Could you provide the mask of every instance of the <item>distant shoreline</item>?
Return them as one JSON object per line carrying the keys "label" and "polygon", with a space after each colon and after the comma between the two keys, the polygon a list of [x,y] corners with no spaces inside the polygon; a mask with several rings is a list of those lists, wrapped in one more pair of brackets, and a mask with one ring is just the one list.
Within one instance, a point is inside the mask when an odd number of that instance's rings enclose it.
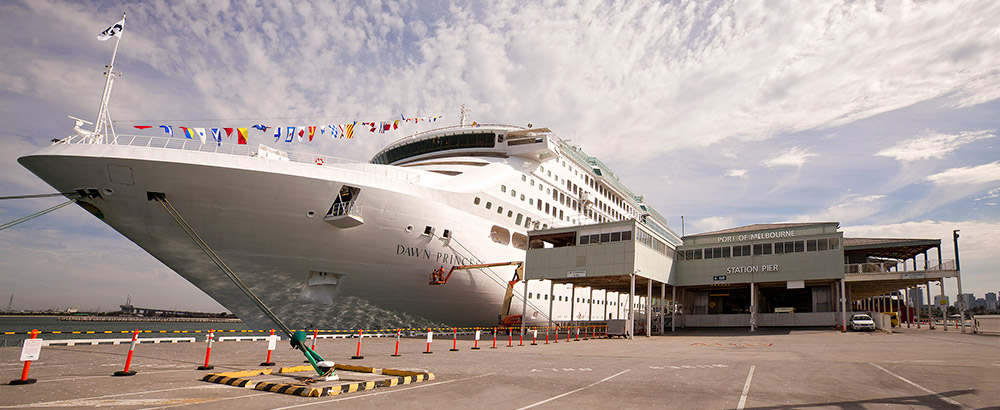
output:
{"label": "distant shoreline", "polygon": [[54,318],[60,321],[89,322],[175,322],[182,323],[186,322],[191,323],[242,323],[242,320],[237,318],[200,318],[178,317],[133,317],[111,316],[82,316],[48,315],[41,314],[29,315],[16,315],[2,314],[0,317],[7,318]]}

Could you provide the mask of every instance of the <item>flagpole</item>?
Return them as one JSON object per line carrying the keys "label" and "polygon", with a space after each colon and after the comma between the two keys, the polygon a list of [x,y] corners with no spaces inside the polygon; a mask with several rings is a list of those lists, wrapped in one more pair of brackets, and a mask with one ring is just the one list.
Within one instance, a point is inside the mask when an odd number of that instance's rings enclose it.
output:
{"label": "flagpole", "polygon": [[97,119],[94,132],[95,142],[98,137],[102,143],[105,137],[104,133],[108,127],[114,135],[114,130],[110,123],[109,106],[110,95],[113,84],[113,79],[115,75],[113,70],[118,48],[125,26],[126,13],[123,12],[121,35],[116,36],[116,42],[110,64],[106,67],[107,71],[105,72],[107,78]]}

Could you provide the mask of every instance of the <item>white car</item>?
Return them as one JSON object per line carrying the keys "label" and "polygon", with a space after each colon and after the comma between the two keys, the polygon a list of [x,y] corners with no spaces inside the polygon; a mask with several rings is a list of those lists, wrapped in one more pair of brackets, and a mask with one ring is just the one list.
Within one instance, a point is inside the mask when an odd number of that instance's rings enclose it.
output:
{"label": "white car", "polygon": [[855,331],[860,330],[876,330],[875,323],[869,315],[865,314],[855,314],[850,318],[850,323],[851,329]]}

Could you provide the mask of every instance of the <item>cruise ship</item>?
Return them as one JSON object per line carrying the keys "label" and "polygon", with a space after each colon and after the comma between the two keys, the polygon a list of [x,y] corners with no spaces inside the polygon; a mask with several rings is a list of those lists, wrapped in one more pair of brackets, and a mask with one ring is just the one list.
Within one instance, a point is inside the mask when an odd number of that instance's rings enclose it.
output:
{"label": "cruise ship", "polygon": [[[677,238],[661,216],[626,188],[607,166],[543,128],[483,124],[459,125],[417,133],[389,144],[366,163],[280,150],[263,145],[255,147],[178,138],[116,135],[112,138],[98,138],[83,132],[58,141],[17,161],[60,192],[76,193],[77,204],[128,238],[256,329],[273,326],[262,312],[220,269],[185,229],[185,225],[281,319],[294,328],[391,328],[404,326],[496,324],[513,268],[457,270],[445,286],[429,286],[428,278],[435,269],[467,264],[524,260],[528,243],[527,231],[635,218],[668,237]],[[528,321],[547,321],[548,306],[532,307]],[[517,286],[510,313],[520,313],[522,288]],[[173,214],[159,199],[167,199]]]}

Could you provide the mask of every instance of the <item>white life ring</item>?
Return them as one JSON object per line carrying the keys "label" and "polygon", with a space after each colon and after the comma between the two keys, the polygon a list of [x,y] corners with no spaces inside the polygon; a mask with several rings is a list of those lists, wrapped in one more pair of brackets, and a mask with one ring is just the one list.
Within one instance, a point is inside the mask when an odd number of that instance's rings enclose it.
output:
{"label": "white life ring", "polygon": [[324,162],[323,158],[317,157],[315,160],[316,165],[323,165],[324,163]]}

